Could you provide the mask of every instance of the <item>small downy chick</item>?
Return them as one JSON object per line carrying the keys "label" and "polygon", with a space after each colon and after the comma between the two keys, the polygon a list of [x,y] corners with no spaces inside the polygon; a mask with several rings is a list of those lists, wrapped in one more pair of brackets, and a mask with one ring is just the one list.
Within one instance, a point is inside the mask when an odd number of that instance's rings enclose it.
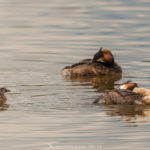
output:
{"label": "small downy chick", "polygon": [[6,103],[7,99],[5,95],[4,94],[4,93],[9,92],[11,91],[5,88],[0,88],[0,105],[2,105]]}

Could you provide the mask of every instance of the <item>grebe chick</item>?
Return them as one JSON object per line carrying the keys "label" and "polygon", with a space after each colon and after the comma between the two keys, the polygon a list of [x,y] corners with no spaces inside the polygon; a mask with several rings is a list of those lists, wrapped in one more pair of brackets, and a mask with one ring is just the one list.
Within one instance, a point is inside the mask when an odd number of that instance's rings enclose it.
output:
{"label": "grebe chick", "polygon": [[0,106],[6,103],[7,99],[4,94],[4,93],[9,92],[11,91],[5,88],[0,88]]}
{"label": "grebe chick", "polygon": [[110,50],[101,48],[100,49],[94,56],[93,59],[85,59],[79,62],[72,65],[73,66],[68,66],[63,69],[63,75],[66,76],[91,76],[108,75],[117,75],[122,73],[122,70],[119,64],[115,62],[114,58]]}
{"label": "grebe chick", "polygon": [[133,105],[145,105],[150,104],[150,90],[143,88],[139,88],[137,84],[137,83],[130,82],[119,86],[119,87],[113,90],[108,91],[102,96],[94,101],[93,103],[98,103],[100,101],[105,104],[116,104]]}

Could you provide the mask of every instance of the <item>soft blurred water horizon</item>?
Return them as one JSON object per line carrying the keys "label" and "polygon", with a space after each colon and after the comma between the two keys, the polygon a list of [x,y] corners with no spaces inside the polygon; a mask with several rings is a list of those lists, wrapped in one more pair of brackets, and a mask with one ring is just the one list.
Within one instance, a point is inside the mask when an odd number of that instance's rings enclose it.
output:
{"label": "soft blurred water horizon", "polygon": [[[132,80],[138,83],[140,87],[150,88],[150,59],[150,55],[149,51],[150,47],[150,21],[149,17],[150,11],[150,0],[107,0],[109,1],[101,0],[85,1],[75,0],[49,0],[45,1],[39,0],[0,0],[0,84],[11,90],[7,95],[8,99],[6,106],[0,108],[0,146],[2,150],[39,150],[62,149],[60,150],[74,149],[85,150],[83,149],[117,150],[124,149],[148,150],[150,145],[149,142],[150,137],[149,133],[150,125],[150,107],[118,106],[93,105],[92,102],[102,93],[108,88],[113,88],[115,83],[120,83],[128,80]],[[67,80],[62,77],[61,72],[62,68],[73,63],[85,58],[91,58],[101,46],[112,51],[116,61],[123,67],[123,76],[119,81],[111,82],[105,79],[102,80],[96,79]]]}

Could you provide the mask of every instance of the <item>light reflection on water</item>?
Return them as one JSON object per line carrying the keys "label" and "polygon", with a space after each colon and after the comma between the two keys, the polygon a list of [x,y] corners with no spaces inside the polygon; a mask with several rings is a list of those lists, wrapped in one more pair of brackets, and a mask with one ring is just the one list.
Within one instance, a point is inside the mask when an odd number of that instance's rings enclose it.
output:
{"label": "light reflection on water", "polygon": [[[149,74],[150,74],[149,63],[150,35],[149,28],[150,22],[149,18],[150,8],[150,0],[125,0],[112,0],[106,1],[102,0],[84,1],[62,0],[64,1],[52,0],[43,1],[41,0],[32,1],[24,0],[19,1],[17,0],[9,1],[0,0],[0,68],[0,80],[1,86],[7,86],[12,92],[7,94],[8,100],[6,105],[0,108],[0,147],[4,150],[23,150],[28,149],[32,150],[67,149],[89,149],[93,146],[98,149],[109,149],[113,150],[128,149],[149,149],[149,134],[150,110],[149,106],[144,107],[122,106],[115,106],[93,105],[92,102],[107,89],[112,89],[116,82],[120,83],[130,79],[139,83],[139,85],[150,89]],[[123,67],[123,78],[119,82],[115,79],[105,78],[98,79],[94,78],[86,79],[64,79],[61,74],[61,70],[66,66],[85,58],[91,58],[93,55],[102,46],[112,50],[117,62]]]}

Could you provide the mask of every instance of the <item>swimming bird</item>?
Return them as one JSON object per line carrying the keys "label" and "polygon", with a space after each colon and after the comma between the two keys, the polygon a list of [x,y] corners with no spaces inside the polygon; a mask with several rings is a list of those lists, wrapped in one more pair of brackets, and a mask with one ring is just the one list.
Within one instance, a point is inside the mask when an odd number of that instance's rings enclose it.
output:
{"label": "swimming bird", "polygon": [[125,83],[121,85],[113,90],[106,91],[106,93],[105,94],[101,96],[92,103],[98,103],[100,101],[105,104],[118,104],[122,105],[120,104],[127,105],[145,105],[150,104],[150,90],[149,90],[145,88],[139,88],[137,83],[132,82],[129,82]]}
{"label": "swimming bird", "polygon": [[4,93],[9,92],[11,91],[5,88],[0,88],[0,106],[6,103],[7,99],[5,95],[4,94]]}
{"label": "swimming bird", "polygon": [[104,49],[101,47],[99,51],[94,55],[92,59],[85,59],[81,61],[70,66],[65,67],[63,70],[63,75],[66,76],[73,76],[78,77],[91,76],[108,75],[117,75],[122,73],[122,71],[121,66],[117,63],[115,61],[113,55],[110,50],[106,49]]}

